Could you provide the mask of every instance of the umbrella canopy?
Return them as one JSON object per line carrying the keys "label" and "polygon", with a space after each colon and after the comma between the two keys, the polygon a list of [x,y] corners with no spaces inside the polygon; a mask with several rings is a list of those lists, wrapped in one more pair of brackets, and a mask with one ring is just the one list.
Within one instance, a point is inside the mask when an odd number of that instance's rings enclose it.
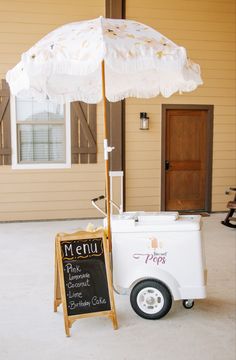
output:
{"label": "umbrella canopy", "polygon": [[99,103],[103,98],[104,116],[104,153],[106,182],[108,238],[111,239],[110,230],[110,200],[109,177],[109,164],[108,153],[113,149],[108,146],[107,135],[107,126],[105,98],[112,102],[121,100],[127,97],[148,98],[161,94],[167,98],[176,92],[187,92],[193,90],[202,83],[199,66],[188,59],[184,48],[177,45],[155,30],[143,24],[134,21],[99,17],[93,20],[77,22],[65,25],[53,31],[44,37],[30,49],[22,55],[21,61],[11,70],[6,75],[12,94],[21,97],[42,100],[49,99],[58,103],[62,103],[74,101],[83,101],[89,103]]}
{"label": "umbrella canopy", "polygon": [[160,94],[166,98],[177,92],[187,92],[193,90],[202,83],[199,66],[188,59],[184,48],[177,45],[155,30],[143,24],[128,20],[99,18],[93,20],[71,23],[58,28],[47,35],[21,56],[21,61],[11,70],[7,74],[6,78],[14,95],[25,97],[32,97],[39,100],[48,99],[61,103],[78,100],[90,103],[97,103],[101,101],[102,93],[101,62],[105,61],[106,81],[106,96],[109,101],[118,101],[127,97],[148,98],[156,96]]}

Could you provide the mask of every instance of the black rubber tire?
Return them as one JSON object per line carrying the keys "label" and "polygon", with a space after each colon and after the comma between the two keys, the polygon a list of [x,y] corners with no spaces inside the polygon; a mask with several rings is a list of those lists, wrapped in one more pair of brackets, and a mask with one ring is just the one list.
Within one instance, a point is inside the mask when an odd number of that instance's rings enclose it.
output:
{"label": "black rubber tire", "polygon": [[[144,280],[135,285],[131,292],[130,297],[130,299],[131,305],[133,309],[140,317],[151,320],[157,320],[163,317],[168,313],[171,308],[172,304],[172,297],[170,292],[166,286],[162,283],[158,281],[154,280]],[[164,301],[164,303],[161,309],[155,313],[151,314],[147,313],[140,308],[137,302],[137,298],[140,292],[146,288],[151,288],[149,287],[156,289],[160,292],[163,297]]]}
{"label": "black rubber tire", "polygon": [[194,305],[194,301],[192,301],[191,305],[188,305],[188,299],[184,299],[186,300],[183,300],[183,307],[186,309],[192,309]]}

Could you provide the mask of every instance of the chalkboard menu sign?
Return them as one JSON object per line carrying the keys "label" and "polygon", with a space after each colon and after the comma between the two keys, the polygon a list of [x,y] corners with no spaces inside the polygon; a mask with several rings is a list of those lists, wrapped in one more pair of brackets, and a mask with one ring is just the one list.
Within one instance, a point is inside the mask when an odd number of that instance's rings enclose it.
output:
{"label": "chalkboard menu sign", "polygon": [[67,311],[69,316],[73,315],[96,312],[100,311],[111,310],[107,278],[102,238],[90,238],[88,239],[75,240],[70,242],[64,241],[61,242],[62,261],[63,265],[64,278],[66,295]]}
{"label": "chalkboard menu sign", "polygon": [[63,307],[66,335],[70,336],[69,330],[74,320],[84,317],[95,316],[107,316],[112,319],[114,329],[117,329],[117,323],[112,286],[107,240],[102,229],[95,232],[86,232],[82,231],[72,234],[58,234],[56,238],[55,263],[55,282],[54,305],[54,311],[56,312],[58,306],[62,303]]}

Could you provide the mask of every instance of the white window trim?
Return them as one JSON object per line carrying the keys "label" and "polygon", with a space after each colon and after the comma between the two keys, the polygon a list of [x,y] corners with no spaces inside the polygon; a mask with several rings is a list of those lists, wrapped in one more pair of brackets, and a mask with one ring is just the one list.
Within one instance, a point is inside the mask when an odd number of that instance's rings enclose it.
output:
{"label": "white window trim", "polygon": [[66,149],[66,161],[63,163],[31,163],[33,164],[18,163],[17,150],[17,136],[16,113],[16,100],[15,96],[11,96],[10,100],[11,122],[11,131],[12,153],[12,169],[20,169],[24,170],[31,169],[56,169],[71,168],[71,137],[70,114],[70,105],[68,102],[65,106],[65,129],[66,135],[65,133]]}

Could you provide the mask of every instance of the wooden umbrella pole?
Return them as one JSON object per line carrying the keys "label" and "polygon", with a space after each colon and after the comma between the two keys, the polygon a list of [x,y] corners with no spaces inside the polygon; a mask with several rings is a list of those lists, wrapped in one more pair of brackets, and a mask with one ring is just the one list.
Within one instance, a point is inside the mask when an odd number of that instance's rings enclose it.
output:
{"label": "wooden umbrella pole", "polygon": [[109,170],[109,161],[107,148],[108,146],[107,122],[106,99],[105,80],[105,64],[103,59],[102,64],[102,93],[103,97],[104,125],[104,147],[105,167],[105,180],[106,188],[107,208],[107,225],[108,235],[109,251],[111,252],[112,245],[111,242],[111,221],[110,196],[110,191]]}

